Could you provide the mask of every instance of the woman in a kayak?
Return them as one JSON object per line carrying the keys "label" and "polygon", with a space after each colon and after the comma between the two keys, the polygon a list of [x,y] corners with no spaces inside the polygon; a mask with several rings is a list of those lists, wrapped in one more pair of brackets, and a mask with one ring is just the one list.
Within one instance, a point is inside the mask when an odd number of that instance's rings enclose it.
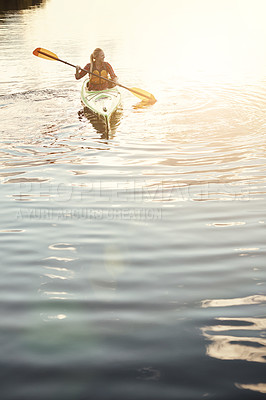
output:
{"label": "woman in a kayak", "polygon": [[[112,67],[109,63],[104,61],[105,55],[102,49],[96,48],[90,57],[90,62],[84,68],[84,69],[96,75],[90,75],[90,81],[89,79],[88,89],[95,91],[104,90],[111,87],[116,86],[100,78],[100,76],[107,79],[111,79],[115,83],[119,82],[115,74]],[[77,65],[76,68],[75,78],[78,80],[85,76],[86,72],[82,70],[80,66]]]}

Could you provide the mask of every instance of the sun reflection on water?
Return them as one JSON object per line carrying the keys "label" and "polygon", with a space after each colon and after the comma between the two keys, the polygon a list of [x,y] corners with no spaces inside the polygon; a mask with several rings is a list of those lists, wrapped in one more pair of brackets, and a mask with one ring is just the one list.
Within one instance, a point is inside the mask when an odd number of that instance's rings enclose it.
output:
{"label": "sun reflection on water", "polygon": [[[265,333],[266,327],[266,318],[216,318],[215,321],[219,325],[207,326],[202,329],[203,336],[211,343],[207,345],[206,352],[208,356],[222,360],[243,360],[253,362],[266,363],[266,338],[249,336],[248,331],[255,331]],[[222,334],[232,330],[234,331],[243,330],[247,331],[247,336]]]}
{"label": "sun reflection on water", "polygon": [[[266,364],[266,318],[262,317],[216,317],[211,325],[205,326],[201,328],[202,335],[208,343],[206,346],[206,354],[210,357],[226,361],[241,360],[254,363]],[[242,298],[203,300],[201,304],[202,308],[217,307],[227,307],[260,305],[266,302],[266,295],[254,295]],[[247,384],[239,383],[235,383],[235,386],[240,389],[245,389],[262,393],[266,393],[266,383]]]}
{"label": "sun reflection on water", "polygon": [[243,298],[223,299],[202,300],[202,308],[217,307],[224,307],[242,305],[248,305],[266,303],[266,296],[264,295],[251,295],[253,296],[248,296]]}
{"label": "sun reflection on water", "polygon": [[266,383],[252,384],[244,384],[236,383],[235,386],[240,389],[244,389],[253,391],[261,393],[266,393]]}

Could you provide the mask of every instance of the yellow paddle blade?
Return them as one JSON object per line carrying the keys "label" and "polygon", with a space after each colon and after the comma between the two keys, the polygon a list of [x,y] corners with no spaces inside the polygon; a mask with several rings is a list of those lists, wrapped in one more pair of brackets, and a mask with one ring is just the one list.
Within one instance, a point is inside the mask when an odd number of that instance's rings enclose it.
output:
{"label": "yellow paddle blade", "polygon": [[155,103],[157,101],[154,96],[150,93],[142,89],[136,88],[135,89],[134,87],[129,89],[135,96],[146,102],[153,103]]}
{"label": "yellow paddle blade", "polygon": [[51,52],[51,51],[41,48],[36,48],[33,52],[34,55],[45,59],[54,60],[58,60],[58,58],[56,54]]}

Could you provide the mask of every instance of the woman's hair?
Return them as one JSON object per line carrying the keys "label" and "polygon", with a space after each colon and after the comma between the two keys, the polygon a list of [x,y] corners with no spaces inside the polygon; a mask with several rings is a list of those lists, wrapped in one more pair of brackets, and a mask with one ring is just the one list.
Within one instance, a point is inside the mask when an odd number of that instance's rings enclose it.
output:
{"label": "woman's hair", "polygon": [[103,51],[101,48],[96,48],[90,56],[90,72],[94,71],[93,70],[93,65],[94,61],[99,54],[99,53]]}

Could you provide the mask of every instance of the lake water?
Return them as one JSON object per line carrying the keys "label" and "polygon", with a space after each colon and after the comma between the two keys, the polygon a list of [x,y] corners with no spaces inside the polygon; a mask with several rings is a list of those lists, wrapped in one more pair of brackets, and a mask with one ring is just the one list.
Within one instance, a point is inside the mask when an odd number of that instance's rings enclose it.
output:
{"label": "lake water", "polygon": [[[1,70],[0,103],[1,134],[0,139],[0,249],[1,253],[0,310],[0,388],[2,400],[110,400],[194,400],[205,399],[250,400],[266,398],[266,230],[265,112],[266,108],[265,0],[164,0],[122,0],[96,2],[61,0],[48,0],[27,8],[5,6],[9,2],[0,1],[0,66]],[[31,54],[36,47],[46,48],[68,62],[85,66],[94,47],[101,47],[123,85],[150,91],[158,101],[153,105],[144,108],[129,91],[121,89],[122,106],[115,115],[109,136],[100,124],[83,110],[80,100],[81,81],[74,80],[74,69],[59,62],[40,59]]]}

